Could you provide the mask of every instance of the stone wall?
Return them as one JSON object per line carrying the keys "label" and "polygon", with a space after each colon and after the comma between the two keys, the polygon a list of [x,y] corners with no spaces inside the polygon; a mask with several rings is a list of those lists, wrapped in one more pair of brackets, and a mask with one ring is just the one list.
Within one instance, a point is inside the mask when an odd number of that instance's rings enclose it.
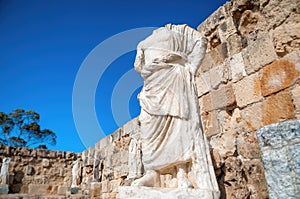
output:
{"label": "stone wall", "polygon": [[201,116],[205,131],[210,141],[216,172],[223,198],[267,198],[268,194],[259,147],[255,133],[257,129],[270,124],[300,117],[300,106],[299,102],[300,96],[299,78],[300,64],[300,2],[296,0],[286,0],[282,1],[270,0],[233,0],[217,10],[198,27],[199,31],[204,33],[209,39],[207,53],[198,74],[197,82]]}
{"label": "stone wall", "polygon": [[[197,28],[209,39],[207,53],[197,74],[197,85],[201,117],[205,132],[209,140],[216,173],[222,198],[268,198],[268,193],[260,151],[255,132],[260,128],[270,124],[300,117],[300,82],[299,78],[300,64],[300,23],[300,2],[296,0],[234,0],[221,7]],[[38,193],[32,191],[36,184],[47,184],[40,191],[49,194],[66,195],[71,184],[71,174],[72,162],[77,158],[81,158],[80,179],[81,194],[89,198],[116,198],[118,185],[125,185],[129,183],[126,179],[128,171],[129,144],[139,130],[138,119],[134,119],[110,135],[99,141],[94,148],[90,148],[79,154],[7,147],[1,146],[0,157],[9,156],[13,158],[11,166],[11,192],[17,192],[33,194]],[[173,176],[164,176],[163,181],[167,184]]]}
{"label": "stone wall", "polygon": [[11,160],[9,168],[10,169],[9,184],[9,193],[22,193],[40,195],[48,195],[46,194],[54,195],[58,194],[63,188],[64,195],[66,191],[66,187],[70,187],[71,183],[72,175],[71,171],[73,162],[76,158],[80,158],[80,154],[76,154],[71,152],[66,152],[54,151],[42,149],[35,149],[16,147],[12,147],[8,146],[0,145],[0,167],[4,157],[11,157]]}

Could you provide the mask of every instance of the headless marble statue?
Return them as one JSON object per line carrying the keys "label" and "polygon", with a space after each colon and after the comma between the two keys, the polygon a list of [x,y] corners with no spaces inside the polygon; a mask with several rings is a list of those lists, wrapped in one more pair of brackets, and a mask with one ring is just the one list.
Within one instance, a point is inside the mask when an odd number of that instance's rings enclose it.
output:
{"label": "headless marble statue", "polygon": [[[199,113],[199,107],[195,82],[195,74],[205,54],[207,40],[197,31],[186,25],[173,25],[169,24],[164,27],[155,30],[152,35],[147,38],[138,45],[136,58],[134,66],[136,71],[141,74],[144,80],[144,85],[142,90],[139,95],[140,104],[142,109],[139,118],[141,129],[140,135],[142,155],[142,161],[145,173],[142,177],[132,182],[131,186],[161,187],[160,178],[160,174],[167,172],[171,168],[176,168],[177,176],[177,189],[189,189],[189,188],[209,190],[216,193],[214,198],[218,198],[218,188],[209,151],[209,147],[205,136],[202,131]],[[187,172],[187,165],[191,165],[191,176]]]}

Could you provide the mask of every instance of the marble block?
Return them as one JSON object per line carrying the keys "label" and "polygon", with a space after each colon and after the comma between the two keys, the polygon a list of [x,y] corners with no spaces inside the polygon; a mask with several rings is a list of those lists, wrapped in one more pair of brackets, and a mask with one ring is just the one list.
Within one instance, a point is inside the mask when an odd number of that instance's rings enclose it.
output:
{"label": "marble block", "polygon": [[145,187],[141,186],[139,187],[127,186],[123,186],[118,189],[119,193],[119,197],[117,198],[124,199],[216,199],[220,197],[220,193],[218,191],[199,189],[191,189],[165,188],[161,188]]}

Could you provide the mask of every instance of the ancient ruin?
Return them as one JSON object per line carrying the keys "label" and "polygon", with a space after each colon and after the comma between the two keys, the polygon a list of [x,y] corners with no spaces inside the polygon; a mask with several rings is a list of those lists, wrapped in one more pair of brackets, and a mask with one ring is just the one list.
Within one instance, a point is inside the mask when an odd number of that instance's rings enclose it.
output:
{"label": "ancient ruin", "polygon": [[[198,110],[203,124],[203,131],[207,138],[217,183],[220,193],[220,198],[269,198],[277,196],[273,189],[275,185],[282,189],[281,181],[272,182],[274,171],[267,166],[275,163],[275,159],[265,159],[267,153],[271,153],[270,149],[264,145],[269,142],[259,137],[263,135],[269,135],[275,132],[272,128],[286,129],[284,122],[289,120],[291,131],[276,131],[275,138],[299,140],[299,133],[288,133],[299,132],[299,124],[292,127],[292,123],[299,123],[300,115],[300,31],[300,0],[256,0],[232,0],[221,7],[196,28],[207,40],[207,46],[205,55],[198,69],[195,73],[195,82],[197,90],[199,106]],[[107,137],[99,141],[95,146],[80,153],[65,152],[4,146],[0,146],[1,167],[4,157],[10,157],[8,186],[10,194],[0,195],[0,198],[52,198],[118,198],[120,187],[131,187],[131,191],[144,188],[130,186],[133,181],[143,176],[144,172],[140,158],[143,149],[142,142],[139,138],[141,127],[137,117],[126,124]],[[286,159],[278,161],[288,165],[294,165],[299,159],[297,155],[286,150],[300,144],[287,142],[289,144],[274,149],[281,152],[280,156]],[[160,188],[171,188],[177,186],[176,182],[177,174],[175,169],[160,175]],[[71,190],[73,161],[80,160],[78,179],[76,183],[78,188],[76,194]],[[298,176],[289,178],[295,183],[290,193],[299,193],[299,180]],[[188,188],[179,192],[185,194],[189,194]],[[175,188],[174,194],[178,193]]]}

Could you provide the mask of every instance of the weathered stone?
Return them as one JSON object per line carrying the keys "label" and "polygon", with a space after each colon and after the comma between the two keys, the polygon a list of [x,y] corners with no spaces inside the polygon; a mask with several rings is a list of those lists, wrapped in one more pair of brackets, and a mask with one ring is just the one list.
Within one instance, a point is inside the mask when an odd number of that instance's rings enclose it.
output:
{"label": "weathered stone", "polygon": [[300,147],[300,120],[293,120],[280,123],[276,123],[262,128],[257,131],[257,135],[261,149],[262,155],[262,159],[264,163],[266,177],[268,185],[269,193],[270,198],[296,198],[299,196],[300,164],[300,157],[299,153]]}
{"label": "weathered stone", "polygon": [[232,77],[232,81],[235,82],[236,82],[243,78],[246,74],[245,68],[243,60],[242,55],[243,54],[239,53],[237,54],[236,54],[231,57],[229,62],[231,70]]}
{"label": "weathered stone", "polygon": [[211,99],[210,99],[212,103],[212,110],[214,110],[226,107],[230,108],[230,107],[234,106],[236,102],[235,97],[231,83],[224,85],[220,85],[218,89],[216,90],[212,90],[211,95]]}
{"label": "weathered stone", "polygon": [[227,40],[227,44],[228,52],[229,56],[231,56],[237,53],[241,52],[242,48],[242,43],[241,38],[238,34],[234,34],[230,36],[229,36]]}
{"label": "weathered stone", "polygon": [[296,70],[300,73],[300,50],[296,50],[298,51],[293,51],[282,58],[282,60],[289,60],[287,61],[294,63],[292,64],[296,64],[295,65]]}
{"label": "weathered stone", "polygon": [[262,119],[264,125],[266,125],[283,121],[294,118],[294,108],[291,97],[287,91],[283,91],[281,92],[276,94],[268,97],[267,98],[263,103],[262,109],[263,114],[263,118]]}
{"label": "weathered stone", "polygon": [[207,93],[209,94],[204,95],[201,97],[199,99],[200,113],[212,111],[210,110],[213,110],[212,101],[211,93]]}
{"label": "weathered stone", "polygon": [[35,194],[37,195],[41,194],[45,194],[45,195],[49,194],[52,188],[52,186],[48,184],[29,184],[28,189],[28,193],[31,194]]}
{"label": "weathered stone", "polygon": [[259,20],[260,17],[258,13],[252,12],[251,10],[247,10],[242,13],[242,14],[239,25],[239,28],[238,28],[242,36],[244,36],[256,30],[256,25]]}
{"label": "weathered stone", "polygon": [[292,63],[286,60],[278,60],[267,66],[263,69],[261,84],[262,84],[262,94],[265,96],[272,94],[288,87],[295,83],[296,80],[298,79],[299,75],[298,71],[295,69],[295,65]]}
{"label": "weathered stone", "polygon": [[300,14],[298,14],[292,13],[290,16],[283,24],[276,28],[272,32],[275,48],[276,53],[281,57],[294,50],[298,50],[300,47]]}
{"label": "weathered stone", "polygon": [[237,140],[237,153],[243,157],[243,158],[250,159],[259,159],[260,157],[260,151],[258,143],[255,132],[243,132],[239,134]]}
{"label": "weathered stone", "polygon": [[226,42],[229,37],[237,32],[237,30],[235,26],[234,21],[232,17],[227,17],[229,18],[226,18],[224,22],[220,24],[218,28],[218,32],[220,36],[221,42]]}
{"label": "weathered stone", "polygon": [[196,189],[177,189],[173,188],[163,189],[151,189],[147,187],[119,187],[119,192],[120,198],[133,199],[139,198],[148,199],[156,199],[163,198],[165,199],[182,198],[196,199],[203,198],[219,198],[219,193],[210,190]]}
{"label": "weathered stone", "polygon": [[300,118],[300,86],[298,85],[295,86],[297,87],[294,87],[291,91],[293,103],[295,107],[295,116],[298,118]]}
{"label": "weathered stone", "polygon": [[109,182],[110,181],[106,180],[101,182],[102,192],[105,193],[109,191]]}
{"label": "weathered stone", "polygon": [[57,194],[60,195],[65,196],[67,192],[68,187],[66,186],[61,185],[59,186],[58,187]]}
{"label": "weathered stone", "polygon": [[261,89],[261,84],[258,72],[254,74],[249,76],[234,84],[233,83],[233,87],[238,107],[244,107],[255,102],[262,100]]}
{"label": "weathered stone", "polygon": [[213,89],[219,88],[217,87],[221,84],[222,76],[222,72],[223,72],[221,67],[223,66],[221,65],[219,65],[215,67],[211,69],[210,68],[209,75],[210,79],[210,83]]}
{"label": "weathered stone", "polygon": [[262,108],[263,103],[259,102],[249,106],[244,109],[243,110],[241,113],[242,120],[244,121],[244,126],[247,132],[255,131],[263,126],[263,106]]}
{"label": "weathered stone", "polygon": [[241,112],[239,108],[235,108],[232,110],[222,110],[218,112],[218,116],[217,117],[219,124],[220,131],[223,133],[230,132],[239,132],[241,127],[243,125],[241,122],[241,117],[240,112]]}
{"label": "weathered stone", "polygon": [[30,165],[28,165],[26,171],[26,175],[34,175],[35,171],[34,170],[34,166]]}
{"label": "weathered stone", "polygon": [[201,73],[207,72],[208,71],[212,68],[215,67],[215,63],[212,57],[213,56],[211,52],[207,52],[209,53],[206,53],[202,61],[198,71]]}
{"label": "weathered stone", "polygon": [[227,44],[226,43],[222,43],[216,47],[212,50],[210,52],[211,57],[213,60],[215,64],[216,65],[220,65],[228,56],[227,48]]}
{"label": "weathered stone", "polygon": [[211,111],[213,112],[209,112],[201,114],[202,122],[204,129],[204,131],[206,135],[208,138],[219,133],[219,126],[217,118],[217,111]]}
{"label": "weathered stone", "polygon": [[[242,160],[243,164],[243,173],[246,177],[247,181],[247,188],[249,191],[250,197],[248,198],[268,198],[269,196],[267,186],[267,182],[266,182],[264,166],[262,162],[259,157],[259,159],[244,159]],[[256,149],[258,146],[257,144]]]}
{"label": "weathered stone", "polygon": [[236,151],[236,144],[237,134],[232,132],[228,132],[226,133],[222,133],[211,137],[210,142],[210,144],[213,149],[213,151],[217,152],[220,156],[221,159],[226,160],[227,157],[233,156]]}
{"label": "weathered stone", "polygon": [[42,161],[42,165],[45,169],[46,168],[50,167],[50,163],[49,159],[45,159],[45,157]]}
{"label": "weathered stone", "polygon": [[266,5],[261,7],[262,13],[265,17],[267,21],[267,27],[264,28],[268,30],[274,28],[278,26],[284,22],[289,15],[294,12],[297,11],[297,7],[299,13],[300,2],[297,0],[283,0],[285,1],[270,0]]}
{"label": "weathered stone", "polygon": [[253,44],[242,50],[243,60],[244,58],[245,67],[247,74],[250,74],[260,69],[264,66],[270,63],[276,59],[277,57],[273,47],[273,44],[271,40],[267,34],[257,39]]}
{"label": "weathered stone", "polygon": [[211,89],[209,74],[209,72],[203,72],[205,73],[201,73],[197,78],[196,76],[196,81],[198,96],[199,97],[209,92]]}
{"label": "weathered stone", "polygon": [[199,25],[197,29],[199,32],[203,32],[205,35],[206,36],[210,35],[216,28],[219,24],[225,17],[226,16],[225,12],[225,8],[224,7],[220,7],[208,18],[201,24]]}
{"label": "weathered stone", "polygon": [[90,192],[90,196],[93,197],[101,196],[101,183],[99,182],[92,182],[91,185]]}

